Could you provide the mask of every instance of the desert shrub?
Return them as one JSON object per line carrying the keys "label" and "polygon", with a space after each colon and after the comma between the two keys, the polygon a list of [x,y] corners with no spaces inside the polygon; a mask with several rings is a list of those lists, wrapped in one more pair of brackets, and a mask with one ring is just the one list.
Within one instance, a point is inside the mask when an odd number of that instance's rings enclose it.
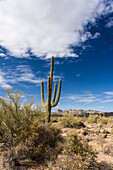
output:
{"label": "desert shrub", "polygon": [[60,117],[60,122],[63,127],[69,127],[74,128],[75,127],[76,128],[85,127],[85,126],[81,118],[77,117],[74,117],[72,113],[64,113],[63,117],[61,119]]}
{"label": "desert shrub", "polygon": [[98,115],[89,115],[88,119],[87,119],[89,123],[97,123]]}
{"label": "desert shrub", "polygon": [[113,121],[113,118],[106,117],[104,116],[94,115],[90,115],[87,120],[88,120],[89,123],[100,123],[105,124],[109,123]]}
{"label": "desert shrub", "polygon": [[113,118],[102,116],[98,116],[98,122],[102,122],[100,123],[105,124],[113,122]]}
{"label": "desert shrub", "polygon": [[1,139],[2,137],[5,132],[5,131],[2,124],[3,118],[3,111],[0,107],[0,135]]}
{"label": "desert shrub", "polygon": [[34,108],[33,107],[34,101],[35,101],[34,99],[29,101],[29,102],[22,105],[22,98],[23,94],[22,93],[17,91],[18,90],[7,90],[7,100],[0,98],[0,114],[1,112],[0,121],[0,133],[6,137],[6,136],[11,137],[15,134],[16,134],[18,128],[24,125],[25,126],[29,126],[33,121],[37,119],[41,121],[42,119],[42,122],[44,118],[44,114],[41,109],[38,105]]}
{"label": "desert shrub", "polygon": [[51,122],[53,122],[54,123],[59,121],[59,117],[51,117]]}
{"label": "desert shrub", "polygon": [[76,133],[72,133],[67,135],[67,143],[65,147],[63,152],[64,156],[64,158],[63,162],[66,169],[70,169],[75,170],[75,169],[79,170],[86,169],[90,169],[94,166],[96,155],[96,154],[93,150],[91,146],[88,145],[88,143],[78,138],[77,134]]}
{"label": "desert shrub", "polygon": [[61,146],[62,138],[60,134],[60,129],[50,124],[46,125],[44,124],[40,124],[36,122],[34,122],[28,127],[23,127],[18,129],[17,136],[15,139],[15,145],[17,152],[17,158],[20,159],[24,158],[25,159],[30,159],[39,163],[42,163],[48,161],[46,160],[50,160],[55,159],[62,149],[62,144]]}
{"label": "desert shrub", "polygon": [[104,144],[103,153],[109,155],[113,157],[113,144],[106,144],[105,146]]}

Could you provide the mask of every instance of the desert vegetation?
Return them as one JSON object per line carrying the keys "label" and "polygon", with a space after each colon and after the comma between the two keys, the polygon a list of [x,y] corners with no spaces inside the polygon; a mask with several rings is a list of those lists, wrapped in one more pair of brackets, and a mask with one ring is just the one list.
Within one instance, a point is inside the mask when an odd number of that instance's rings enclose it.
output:
{"label": "desert vegetation", "polygon": [[46,168],[51,169],[72,169],[72,170],[76,169],[80,170],[85,169],[102,169],[103,167],[107,169],[113,169],[113,164],[112,160],[113,156],[112,149],[113,151],[113,145],[112,141],[113,135],[113,118],[108,118],[96,115],[92,115],[88,117],[76,117],[71,113],[66,113],[61,117],[51,117],[51,122],[45,123],[46,112],[44,112],[42,106],[38,106],[33,107],[34,100],[30,100],[29,102],[24,104],[22,100],[23,93],[17,91],[17,90],[12,91],[7,89],[7,99],[0,98],[0,157],[1,169],[33,169],[31,168],[40,169]]}

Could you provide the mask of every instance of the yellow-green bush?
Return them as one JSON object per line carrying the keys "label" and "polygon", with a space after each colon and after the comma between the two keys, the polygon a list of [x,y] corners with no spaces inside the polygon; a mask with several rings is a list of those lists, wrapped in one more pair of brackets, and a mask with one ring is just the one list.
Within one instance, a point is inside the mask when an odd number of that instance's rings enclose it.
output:
{"label": "yellow-green bush", "polygon": [[34,100],[30,100],[28,103],[22,104],[22,93],[17,91],[18,90],[11,91],[13,90],[7,90],[7,96],[8,100],[6,100],[2,98],[0,98],[0,132],[2,136],[5,135],[12,136],[16,133],[18,128],[22,126],[28,126],[35,120],[43,121],[45,116],[41,109],[41,107],[37,105],[35,108],[33,108]]}
{"label": "yellow-green bush", "polygon": [[87,119],[89,123],[97,123],[98,115],[89,115],[88,119]]}
{"label": "yellow-green bush", "polygon": [[2,124],[3,118],[3,111],[4,110],[0,109],[0,137],[2,137],[5,132],[5,131]]}
{"label": "yellow-green bush", "polygon": [[18,152],[17,156],[20,160],[23,156],[25,159],[29,159],[39,162],[37,163],[42,163],[48,161],[46,160],[51,160],[56,158],[56,157],[60,152],[62,148],[61,141],[62,143],[62,138],[60,134],[60,129],[50,124],[46,125],[44,124],[40,124],[36,122],[34,122],[28,127],[23,127],[18,129],[17,136],[15,139],[15,144],[17,147]]}
{"label": "yellow-green bush", "polygon": [[109,123],[113,121],[113,118],[105,117],[106,116],[94,115],[89,115],[88,119],[87,119],[89,123],[100,123],[105,124]]}
{"label": "yellow-green bush", "polygon": [[68,134],[67,139],[67,143],[65,147],[63,152],[64,156],[64,162],[65,168],[73,170],[78,169],[76,170],[88,169],[92,168],[94,166],[96,155],[91,146],[90,146],[84,141],[78,138],[77,134],[75,133],[70,133],[72,134]]}
{"label": "yellow-green bush", "polygon": [[98,122],[102,122],[100,123],[105,124],[113,122],[113,118],[103,116],[99,116],[98,118]]}
{"label": "yellow-green bush", "polygon": [[51,117],[51,122],[55,123],[59,121],[59,117]]}
{"label": "yellow-green bush", "polygon": [[63,117],[60,118],[60,122],[63,127],[69,127],[74,128],[75,127],[76,128],[85,127],[85,126],[81,118],[73,116],[73,114],[71,113],[64,113]]}

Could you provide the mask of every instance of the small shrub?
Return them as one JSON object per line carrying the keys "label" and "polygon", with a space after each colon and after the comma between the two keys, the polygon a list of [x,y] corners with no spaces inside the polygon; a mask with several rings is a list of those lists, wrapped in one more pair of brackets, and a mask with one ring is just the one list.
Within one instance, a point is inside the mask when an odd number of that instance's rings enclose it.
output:
{"label": "small shrub", "polygon": [[67,138],[67,143],[65,147],[63,152],[64,156],[64,163],[66,168],[68,169],[72,169],[72,170],[76,169],[80,170],[85,169],[89,169],[93,167],[95,162],[96,154],[92,149],[92,147],[88,145],[89,144],[84,141],[80,139],[78,139],[78,137],[76,133],[71,133],[73,134],[68,134]]}
{"label": "small shrub", "polygon": [[59,118],[57,117],[51,117],[51,122],[55,123],[59,121]]}
{"label": "small shrub", "polygon": [[37,105],[37,106],[33,108],[33,105],[35,100],[31,100],[27,103],[24,103],[22,106],[22,93],[17,91],[17,90],[8,90],[6,91],[8,100],[2,99],[4,98],[0,98],[0,136],[1,134],[3,138],[7,138],[5,137],[8,136],[13,137],[14,134],[16,134],[18,128],[22,126],[29,126],[34,120],[43,121],[44,121],[45,117],[44,112],[43,114],[42,109],[41,107]]}
{"label": "small shrub", "polygon": [[2,123],[3,119],[3,111],[0,107],[0,137],[2,138],[5,132],[5,128],[4,130]]}
{"label": "small shrub", "polygon": [[113,157],[113,145],[111,144],[106,144],[103,149],[103,153],[109,155]]}
{"label": "small shrub", "polygon": [[89,123],[97,123],[98,115],[89,115],[88,120]]}
{"label": "small shrub", "polygon": [[51,160],[56,158],[59,152],[61,151],[62,147],[61,143],[62,141],[62,137],[60,136],[60,132],[61,132],[59,128],[57,128],[50,124],[48,125],[40,124],[36,122],[34,122],[28,127],[23,127],[18,130],[17,136],[15,140],[15,143],[18,149],[17,148],[18,152],[17,157],[21,157],[19,159],[22,157],[25,157],[25,159],[29,159],[39,162],[37,163],[42,163],[48,161],[46,160]]}
{"label": "small shrub", "polygon": [[85,127],[85,126],[81,118],[78,117],[74,117],[72,113],[64,113],[63,117],[61,118],[60,119],[61,125],[64,127],[76,128]]}
{"label": "small shrub", "polygon": [[98,122],[101,122],[103,124],[111,123],[113,120],[113,118],[111,118],[103,116],[98,116]]}
{"label": "small shrub", "polygon": [[93,115],[89,115],[88,119],[87,119],[89,123],[100,123],[104,124],[111,123],[113,120],[113,118],[105,117],[106,116]]}

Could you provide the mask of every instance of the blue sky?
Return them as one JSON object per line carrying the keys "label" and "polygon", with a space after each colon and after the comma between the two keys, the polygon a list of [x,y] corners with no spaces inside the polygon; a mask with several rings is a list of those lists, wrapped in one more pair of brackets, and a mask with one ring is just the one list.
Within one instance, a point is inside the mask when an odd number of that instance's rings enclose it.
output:
{"label": "blue sky", "polygon": [[55,109],[83,109],[87,110],[90,109],[102,111],[113,111],[113,0],[106,1],[104,0],[62,0],[59,2],[56,0],[14,0],[1,0],[0,3],[0,95],[2,98],[5,94],[4,89],[10,88],[17,89],[23,92],[23,102],[26,102],[30,99],[36,97],[35,103],[41,104],[41,96],[40,85],[42,80],[44,82],[45,100],[47,96],[47,79],[49,75],[51,55],[55,57],[54,74],[54,82],[58,82],[61,77],[62,81],[62,86],[60,102]]}

